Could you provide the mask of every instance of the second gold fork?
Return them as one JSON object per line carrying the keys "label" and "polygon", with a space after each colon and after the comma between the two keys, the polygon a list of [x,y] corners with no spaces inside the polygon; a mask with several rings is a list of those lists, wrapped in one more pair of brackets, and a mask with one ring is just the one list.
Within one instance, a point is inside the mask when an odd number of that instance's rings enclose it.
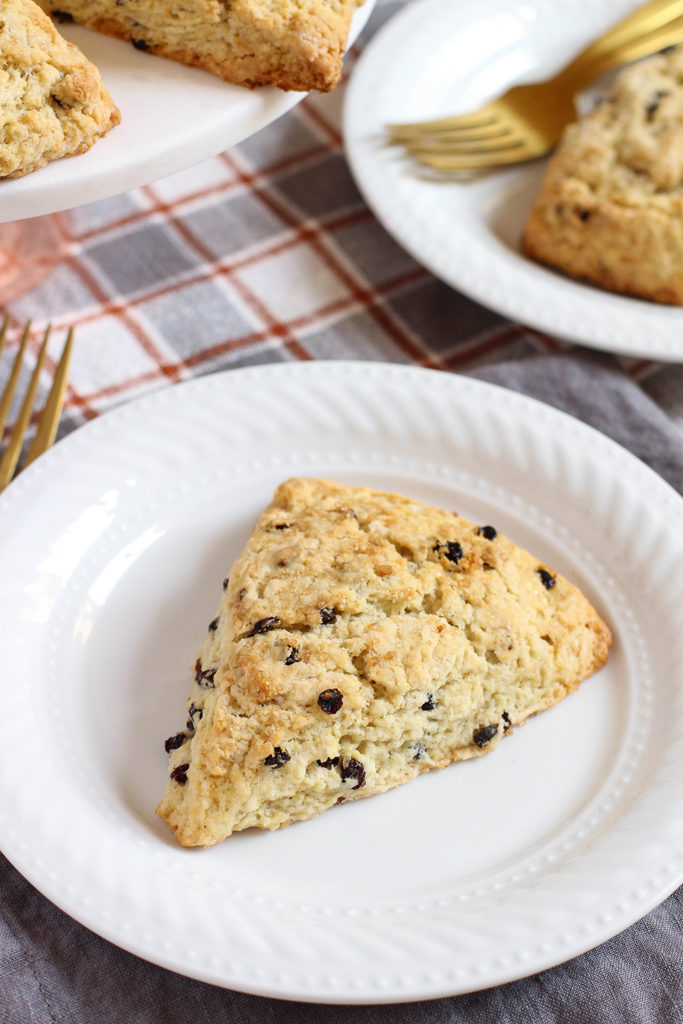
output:
{"label": "second gold fork", "polygon": [[546,82],[517,86],[473,113],[438,120],[388,126],[390,141],[404,145],[420,162],[438,170],[474,174],[540,157],[551,151],[559,140],[565,126],[576,118],[575,96],[597,77],[612,69],[683,41],[683,0],[651,0],[593,42],[556,76]]}
{"label": "second gold fork", "polygon": [[[51,446],[55,436],[60,417],[67,381],[73,341],[73,329],[68,332],[59,362],[55,369],[52,385],[45,405],[41,414],[33,441],[28,451],[24,465],[28,465]],[[38,389],[40,376],[47,351],[50,329],[49,324],[45,331],[32,374],[15,423],[0,461],[0,492],[8,485],[13,477],[28,429]],[[0,442],[2,438],[19,378],[23,368],[30,331],[30,324],[26,324],[8,380],[0,395]],[[10,325],[10,319],[7,315],[0,326],[0,357],[2,354]]]}

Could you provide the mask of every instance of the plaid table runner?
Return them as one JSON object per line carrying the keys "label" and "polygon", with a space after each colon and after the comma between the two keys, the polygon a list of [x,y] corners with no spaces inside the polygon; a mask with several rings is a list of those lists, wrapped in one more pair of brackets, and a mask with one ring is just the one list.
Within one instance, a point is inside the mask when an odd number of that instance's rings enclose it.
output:
{"label": "plaid table runner", "polygon": [[[311,96],[289,114],[241,145],[190,170],[131,193],[58,215],[58,227],[68,241],[67,256],[48,280],[9,307],[18,319],[33,319],[35,346],[48,318],[56,328],[52,352],[58,352],[60,329],[74,324],[78,330],[63,433],[119,403],[176,380],[241,365],[295,359],[355,358],[406,362],[459,371],[498,361],[529,357],[565,348],[555,339],[506,320],[441,284],[403,252],[381,227],[361,199],[344,160],[340,124],[342,89],[326,96]],[[630,359],[617,361],[670,416],[683,422],[683,369]],[[406,1],[380,0],[362,43]],[[359,46],[347,57],[346,74],[351,74]]]}
{"label": "plaid table runner", "polygon": [[[340,128],[343,87],[328,96],[311,96],[280,120],[237,147],[190,170],[131,193],[55,216],[67,245],[65,257],[46,280],[8,306],[18,323],[31,319],[33,352],[48,320],[55,326],[50,356],[56,359],[67,327],[78,328],[61,435],[120,403],[174,382],[232,367],[287,360],[345,358],[403,362],[472,374],[524,392],[561,407],[617,439],[683,492],[683,367],[608,356],[573,346],[498,316],[437,281],[397,246],[363,203],[344,161]],[[683,894],[679,892],[641,922],[596,951],[531,979],[479,994],[405,1007],[352,1008],[299,1006],[225,992],[147,965],[92,935],[49,904],[0,857],[0,1024],[134,1022],[173,1024],[180,1021],[441,1022],[683,1022]],[[345,65],[348,76],[361,46],[406,0],[380,0],[370,25]],[[0,366],[0,388],[9,370]]]}

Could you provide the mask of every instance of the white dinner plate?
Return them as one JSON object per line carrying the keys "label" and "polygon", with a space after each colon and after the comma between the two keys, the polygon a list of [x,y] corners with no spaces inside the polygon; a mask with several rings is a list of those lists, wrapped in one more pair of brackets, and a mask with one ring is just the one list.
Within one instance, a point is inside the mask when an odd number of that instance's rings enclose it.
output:
{"label": "white dinner plate", "polygon": [[[299,1000],[360,1003],[412,1000],[484,988],[547,968],[600,943],[645,914],[683,881],[683,502],[668,485],[626,451],[576,420],[518,394],[479,382],[423,369],[364,363],[318,363],[236,370],[162,390],[80,428],[22,474],[0,498],[0,663],[3,667],[3,757],[0,793],[0,845],[10,860],[49,899],[92,930],[141,957],[181,973],[233,989]],[[208,850],[182,850],[154,812],[169,771],[162,742],[182,724],[194,653],[219,600],[222,581],[279,481],[302,473],[399,491],[497,527],[579,585],[610,624],[615,638],[607,666],[564,702],[518,729],[488,757],[434,772],[380,796],[332,809],[317,818],[273,833],[245,831]]]}
{"label": "white dinner plate", "polygon": [[[42,169],[18,179],[0,181],[0,223],[57,212],[116,195],[153,182],[194,165],[246,139],[290,109],[306,95],[272,88],[250,89],[226,83],[212,74],[137,50],[129,44],[74,25],[60,25],[60,32],[96,64],[110,93],[121,110],[122,122],[85,154],[52,162]],[[367,0],[354,16],[348,45],[352,45],[368,19],[377,0]]]}
{"label": "white dinner plate", "polygon": [[573,280],[523,257],[519,245],[523,226],[544,172],[545,160],[469,182],[429,181],[398,147],[387,147],[382,127],[387,123],[439,117],[471,110],[515,84],[542,80],[558,71],[580,48],[638,4],[631,0],[491,0],[416,0],[394,17],[368,45],[355,68],[345,97],[344,128],[347,154],[358,185],[380,221],[407,251],[439,278],[502,315],[564,339],[607,351],[659,360],[683,361],[683,310],[610,293]]}

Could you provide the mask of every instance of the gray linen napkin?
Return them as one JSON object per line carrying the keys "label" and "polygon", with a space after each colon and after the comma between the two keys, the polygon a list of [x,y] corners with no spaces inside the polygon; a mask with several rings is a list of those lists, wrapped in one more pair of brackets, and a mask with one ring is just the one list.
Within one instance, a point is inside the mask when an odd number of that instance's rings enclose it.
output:
{"label": "gray linen napkin", "polygon": [[[539,975],[483,992],[429,1002],[373,1007],[341,1007],[291,1003],[239,994],[190,980],[146,963],[104,941],[67,917],[36,892],[7,861],[0,857],[0,1024],[160,1024],[238,1022],[265,1024],[383,1024],[389,1022],[428,1024],[678,1024],[683,1021],[683,888],[638,923],[595,950]],[[575,350],[565,355],[541,356],[476,369],[473,375],[531,395],[582,418],[627,447],[683,493],[683,434],[620,369],[614,359]]]}

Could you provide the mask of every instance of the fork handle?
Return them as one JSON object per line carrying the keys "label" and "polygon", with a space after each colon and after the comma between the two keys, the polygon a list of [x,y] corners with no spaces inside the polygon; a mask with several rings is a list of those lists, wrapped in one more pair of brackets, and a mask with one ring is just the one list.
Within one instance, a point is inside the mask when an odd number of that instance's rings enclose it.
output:
{"label": "fork handle", "polygon": [[644,37],[640,36],[616,49],[595,56],[590,62],[586,62],[573,69],[570,81],[575,92],[605,73],[618,67],[655,53],[669,46],[683,42],[683,15],[671,23]]}
{"label": "fork handle", "polygon": [[[594,68],[606,69],[615,66],[614,61],[605,67],[605,61],[612,60],[612,55],[635,43],[641,42],[649,35],[664,29],[683,15],[683,0],[652,0],[638,8],[596,39],[565,67],[565,73],[573,77],[575,74],[583,79],[588,75],[593,78],[596,73]],[[654,48],[645,52],[654,52]]]}

